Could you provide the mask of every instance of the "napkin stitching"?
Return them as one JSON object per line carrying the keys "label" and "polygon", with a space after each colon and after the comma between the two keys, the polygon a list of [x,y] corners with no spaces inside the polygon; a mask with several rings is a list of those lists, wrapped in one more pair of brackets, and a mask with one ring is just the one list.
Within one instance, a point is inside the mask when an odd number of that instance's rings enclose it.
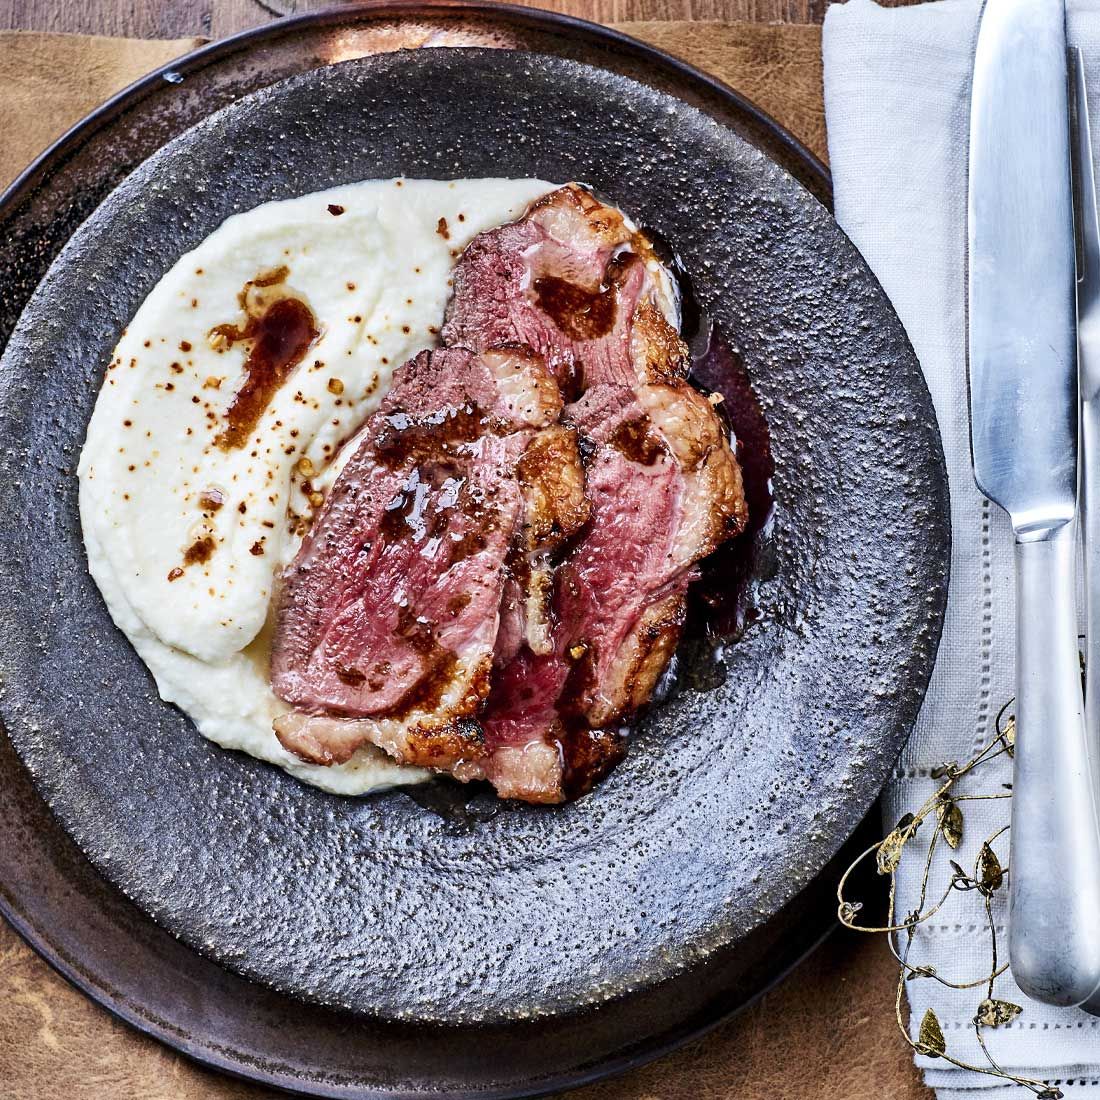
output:
{"label": "napkin stitching", "polygon": [[[922,928],[932,931],[938,931],[946,933],[988,933],[988,924],[975,922],[964,924],[960,922],[935,924],[923,921]],[[996,923],[995,928],[999,935],[1006,930],[1005,926]]]}
{"label": "napkin stitching", "polygon": [[[934,766],[928,765],[910,765],[902,766],[898,765],[893,771],[892,778],[898,780],[931,779]],[[980,736],[975,743],[978,748],[984,746],[984,741]]]}
{"label": "napkin stitching", "polygon": [[981,673],[978,706],[978,727],[972,749],[979,751],[991,737],[990,720],[992,715],[990,706],[992,675],[993,599],[990,505],[989,499],[983,498],[981,504],[981,519],[980,554],[982,585],[982,612],[980,634]]}

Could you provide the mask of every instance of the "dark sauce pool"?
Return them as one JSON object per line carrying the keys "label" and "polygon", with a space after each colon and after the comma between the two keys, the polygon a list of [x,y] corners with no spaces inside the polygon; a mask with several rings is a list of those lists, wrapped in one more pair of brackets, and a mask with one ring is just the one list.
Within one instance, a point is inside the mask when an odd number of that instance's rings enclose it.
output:
{"label": "dark sauce pool", "polygon": [[728,429],[741,470],[749,515],[746,530],[699,563],[701,576],[689,590],[689,617],[681,647],[695,639],[705,639],[717,647],[737,639],[758,616],[753,600],[752,587],[762,543],[771,523],[775,505],[772,490],[774,468],[769,427],[741,356],[731,340],[702,308],[683,262],[660,233],[646,227],[645,234],[653,243],[656,254],[676,279],[681,301],[681,334],[691,350],[690,381],[703,392],[723,397],[716,410]]}
{"label": "dark sauce pool", "polygon": [[769,429],[741,357],[713,325],[705,335],[705,350],[693,361],[691,379],[704,392],[721,394],[723,400],[716,410],[728,426],[741,469],[749,516],[745,531],[719,548],[701,563],[701,576],[688,593],[694,604],[692,624],[715,640],[728,641],[738,638],[757,616],[750,590],[761,539],[770,526],[774,511],[772,488],[774,468]]}

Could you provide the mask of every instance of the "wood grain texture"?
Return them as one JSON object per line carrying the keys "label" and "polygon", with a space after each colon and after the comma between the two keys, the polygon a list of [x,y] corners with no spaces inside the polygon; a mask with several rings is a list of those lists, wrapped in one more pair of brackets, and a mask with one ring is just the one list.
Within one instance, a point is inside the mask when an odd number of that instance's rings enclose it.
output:
{"label": "wood grain texture", "polygon": [[803,25],[796,26],[691,22],[644,21],[618,25],[618,29],[684,59],[700,69],[717,76],[742,93],[772,117],[776,119],[823,161],[828,161],[822,86],[821,33],[817,26]]}
{"label": "wood grain texture", "polygon": [[110,39],[48,33],[0,32],[0,133],[0,189],[8,185],[46,147],[88,113],[90,109],[141,76],[202,44],[199,38],[146,41],[114,38]]}
{"label": "wood grain texture", "polygon": [[[891,1018],[896,969],[883,942],[840,933],[747,1012],[676,1054],[628,1075],[572,1094],[578,1100],[816,1100],[827,1095],[838,1100],[929,1100]],[[29,1100],[276,1100],[278,1093],[211,1074],[120,1024],[69,986],[0,921],[0,1098]],[[645,20],[625,29],[717,74],[759,104],[823,157],[825,152],[819,29],[760,25],[778,20],[805,24],[821,19],[817,0],[558,0],[544,6],[610,21]],[[0,121],[5,143],[20,142],[13,163],[31,158],[39,146],[117,88],[189,44],[94,42],[0,35],[0,80],[9,104]],[[146,37],[218,36],[264,21],[271,16],[253,0],[0,0],[0,28],[44,29]],[[754,19],[757,25],[669,24],[663,19]]]}
{"label": "wood grain texture", "polygon": [[[268,21],[280,12],[328,6],[338,0],[0,0],[0,29],[55,31],[143,38],[222,37]],[[620,22],[630,20],[713,20],[764,23],[817,23],[823,19],[827,0],[537,0],[514,0],[531,6],[540,7],[602,22]]]}
{"label": "wood grain texture", "polygon": [[[834,936],[786,981],[744,1013],[672,1055],[626,1075],[569,1094],[570,1100],[819,1100],[931,1100],[893,1023],[891,1006],[896,969],[883,941],[849,934]],[[0,1094],[7,1100],[276,1100],[284,1094],[209,1072],[114,1020],[65,983],[0,922]]]}

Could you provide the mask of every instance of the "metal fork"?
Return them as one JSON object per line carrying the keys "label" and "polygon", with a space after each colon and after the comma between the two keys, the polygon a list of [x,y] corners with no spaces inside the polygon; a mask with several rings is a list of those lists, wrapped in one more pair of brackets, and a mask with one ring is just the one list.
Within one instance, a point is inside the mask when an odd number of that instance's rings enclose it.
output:
{"label": "metal fork", "polygon": [[1097,207],[1089,113],[1086,95],[1083,57],[1079,48],[1069,50],[1075,181],[1074,193],[1077,248],[1078,369],[1081,405],[1080,526],[1083,538],[1086,601],[1086,671],[1095,670],[1095,675],[1087,676],[1085,703],[1086,726],[1089,732],[1090,762],[1095,777],[1100,780],[1099,752],[1100,742],[1100,218]]}

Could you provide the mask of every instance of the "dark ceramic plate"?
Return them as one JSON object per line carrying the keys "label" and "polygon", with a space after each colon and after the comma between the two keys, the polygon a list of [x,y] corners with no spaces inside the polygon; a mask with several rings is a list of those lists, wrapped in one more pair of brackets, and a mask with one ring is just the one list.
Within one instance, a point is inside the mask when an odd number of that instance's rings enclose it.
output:
{"label": "dark ceramic plate", "polygon": [[[930,400],[899,322],[859,257],[816,198],[759,149],[760,117],[673,67],[645,85],[623,78],[622,45],[610,37],[601,44],[619,63],[591,69],[559,55],[430,50],[316,69],[213,117],[156,154],[103,203],[60,255],[15,330],[0,370],[6,570],[0,581],[5,721],[41,793],[95,865],[165,927],[230,968],[288,993],[373,1018],[352,1029],[369,1048],[350,1068],[261,1065],[257,1075],[339,1095],[356,1084],[395,1094],[426,1089],[516,1091],[578,1080],[677,1037],[717,1008],[771,948],[795,897],[838,850],[875,797],[915,716],[932,664],[945,596],[948,495]],[[588,798],[560,810],[516,808],[460,829],[402,794],[341,801],[202,741],[178,713],[160,704],[144,669],[114,628],[83,566],[72,466],[116,334],[163,271],[235,209],[353,179],[398,174],[429,176],[509,174],[584,179],[664,234],[683,260],[700,299],[739,348],[772,424],[777,512],[754,593],[762,618],[728,654],[724,684],[707,691],[682,690],[644,723],[628,761]],[[501,1055],[492,1072],[458,1040],[472,1021]],[[216,1062],[247,1071],[248,1060],[218,1052]],[[688,92],[674,99],[654,89],[680,80]],[[797,160],[788,144],[773,140],[779,160]]]}

